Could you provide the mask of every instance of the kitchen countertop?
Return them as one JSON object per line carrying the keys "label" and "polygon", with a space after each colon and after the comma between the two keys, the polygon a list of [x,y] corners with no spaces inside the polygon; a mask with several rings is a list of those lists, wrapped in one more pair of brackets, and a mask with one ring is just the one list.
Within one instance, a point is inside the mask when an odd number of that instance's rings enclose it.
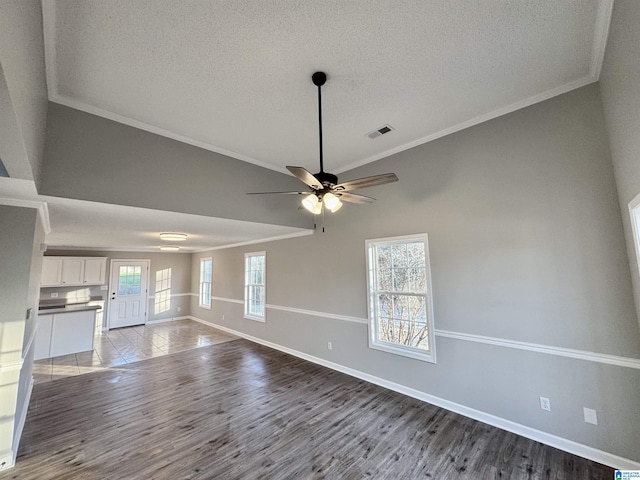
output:
{"label": "kitchen countertop", "polygon": [[77,304],[72,305],[68,305],[66,306],[62,305],[57,308],[39,308],[38,315],[47,315],[61,313],[67,313],[85,311],[94,310],[98,310],[102,308],[101,306],[97,305]]}

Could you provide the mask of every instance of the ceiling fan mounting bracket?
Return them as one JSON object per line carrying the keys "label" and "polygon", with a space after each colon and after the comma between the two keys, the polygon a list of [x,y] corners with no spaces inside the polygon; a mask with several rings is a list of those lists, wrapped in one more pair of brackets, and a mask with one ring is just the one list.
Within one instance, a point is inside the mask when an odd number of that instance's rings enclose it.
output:
{"label": "ceiling fan mounting bracket", "polygon": [[312,75],[312,80],[314,84],[315,85],[319,87],[325,84],[327,79],[327,77],[325,73],[320,71],[316,72]]}

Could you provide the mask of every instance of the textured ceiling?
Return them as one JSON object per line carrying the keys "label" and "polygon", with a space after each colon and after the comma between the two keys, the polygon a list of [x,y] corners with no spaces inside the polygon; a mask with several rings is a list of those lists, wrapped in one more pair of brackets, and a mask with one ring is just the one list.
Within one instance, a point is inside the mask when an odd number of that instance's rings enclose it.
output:
{"label": "textured ceiling", "polygon": [[[473,3],[466,0],[428,1],[403,0],[267,1],[244,0],[222,1],[126,0],[95,1],[75,0],[43,0],[49,99],[280,171],[287,165],[298,165],[317,171],[317,98],[310,76],[316,70],[325,70],[329,78],[323,90],[325,129],[325,169],[338,173],[597,80],[610,17],[611,0],[485,0]],[[387,123],[396,130],[371,141],[366,134]]]}
{"label": "textured ceiling", "polygon": [[[54,249],[140,251],[158,252],[162,244],[180,245],[182,253],[194,252],[273,239],[311,234],[313,230],[179,213],[37,195],[33,181],[4,178],[0,178],[0,204],[40,208],[44,220],[47,244]],[[174,243],[160,241],[159,233],[168,232],[188,232],[187,241]]]}

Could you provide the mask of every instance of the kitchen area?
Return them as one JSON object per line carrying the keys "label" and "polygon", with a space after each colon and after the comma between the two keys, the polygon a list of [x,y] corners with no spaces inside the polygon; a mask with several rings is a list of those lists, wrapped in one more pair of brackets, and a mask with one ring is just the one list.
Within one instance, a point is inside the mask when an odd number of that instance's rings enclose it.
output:
{"label": "kitchen area", "polygon": [[[171,321],[188,318],[191,299],[191,256],[180,253],[141,252],[73,250],[48,250],[44,256],[39,291],[38,325],[33,345],[34,353],[33,377],[36,384],[122,365],[170,353],[174,351],[210,343],[214,337],[219,342],[220,333],[210,331],[210,327],[197,328],[197,340],[183,338],[182,325]],[[122,324],[121,312],[139,314],[137,320],[133,317],[132,326]],[[108,301],[115,305],[109,319]],[[141,300],[131,303],[137,293]],[[113,291],[108,290],[110,284],[115,286]]]}
{"label": "kitchen area", "polygon": [[102,329],[104,309],[108,285],[106,279],[107,257],[45,256],[43,260],[38,318],[38,326],[35,341],[35,361],[84,352],[94,351],[94,341],[96,333],[100,333]]}

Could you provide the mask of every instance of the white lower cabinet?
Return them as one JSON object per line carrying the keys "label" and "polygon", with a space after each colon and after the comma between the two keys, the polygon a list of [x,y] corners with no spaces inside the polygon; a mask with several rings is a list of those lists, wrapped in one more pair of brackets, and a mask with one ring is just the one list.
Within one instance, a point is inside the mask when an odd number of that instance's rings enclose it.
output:
{"label": "white lower cabinet", "polygon": [[52,327],[53,315],[38,315],[38,323],[34,349],[34,359],[37,360],[50,357],[51,333]]}
{"label": "white lower cabinet", "polygon": [[80,352],[94,350],[95,310],[87,310],[74,312],[39,315],[38,326],[35,342],[35,360]]}

